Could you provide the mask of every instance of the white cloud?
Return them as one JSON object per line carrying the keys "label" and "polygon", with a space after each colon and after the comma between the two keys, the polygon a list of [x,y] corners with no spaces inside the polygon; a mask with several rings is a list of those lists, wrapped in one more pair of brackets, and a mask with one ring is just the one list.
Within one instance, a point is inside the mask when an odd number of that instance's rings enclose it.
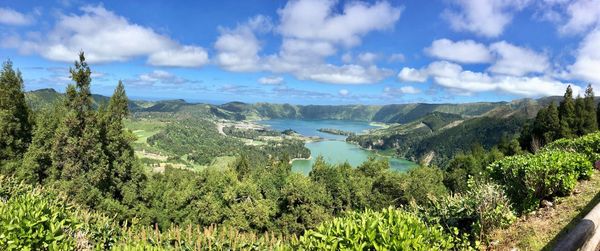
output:
{"label": "white cloud", "polygon": [[139,74],[135,79],[128,79],[124,80],[125,84],[137,86],[153,86],[172,87],[176,85],[179,85],[187,83],[195,83],[199,81],[194,81],[183,78],[175,75],[169,72],[162,70],[155,70],[149,73]]}
{"label": "white cloud", "polygon": [[420,82],[418,83],[424,82],[427,80],[428,76],[427,72],[412,68],[405,67],[399,72],[398,77],[399,81],[408,82]]}
{"label": "white cloud", "polygon": [[350,91],[346,89],[340,89],[338,93],[342,96],[348,96],[350,93]]}
{"label": "white cloud", "polygon": [[265,85],[279,85],[283,83],[284,81],[283,77],[277,76],[271,76],[267,77],[263,77],[259,78],[258,82]]}
{"label": "white cloud", "polygon": [[367,54],[356,57],[362,64],[351,64],[353,57],[349,53],[342,56],[342,61],[346,64],[338,65],[326,63],[327,58],[336,55],[340,45],[349,48],[359,44],[362,36],[369,32],[391,28],[395,22],[399,19],[401,8],[392,7],[388,2],[380,2],[370,5],[365,3],[355,2],[345,5],[341,14],[336,12],[335,1],[298,0],[288,2],[285,7],[279,10],[280,22],[276,27],[277,34],[282,36],[282,41],[280,49],[277,53],[269,55],[260,55],[261,44],[254,33],[260,32],[251,21],[238,25],[235,29],[221,29],[221,34],[214,45],[218,53],[215,60],[222,68],[232,71],[267,71],[275,73],[290,73],[298,79],[337,84],[365,84],[378,82],[393,73],[389,70],[379,68],[372,63],[375,58]]}
{"label": "white cloud", "polygon": [[453,4],[457,6],[459,10],[453,9],[446,9],[443,15],[450,23],[452,28],[459,31],[467,31],[488,37],[496,37],[503,33],[504,29],[512,20],[514,14],[521,10],[529,4],[532,0],[452,0]]}
{"label": "white cloud", "polygon": [[343,9],[342,13],[335,13],[335,7],[336,1],[330,0],[299,0],[295,1],[289,1],[284,8],[278,11],[281,18],[281,22],[277,30],[285,37],[310,40],[320,40],[335,43],[340,43],[350,46],[360,43],[360,36],[375,30],[382,30],[391,28],[400,17],[402,10],[403,9],[391,6],[388,2],[384,1],[370,5],[360,2],[353,2],[345,5]]}
{"label": "white cloud", "polygon": [[258,53],[260,49],[260,44],[252,32],[252,31],[246,28],[243,28],[232,31],[224,30],[215,43],[215,48],[218,52],[215,62],[225,69],[231,71],[241,72],[248,71],[254,71],[258,70],[259,58]]}
{"label": "white cloud", "polygon": [[530,49],[516,46],[504,41],[500,41],[490,45],[490,49],[497,57],[497,59],[493,65],[488,69],[490,72],[515,76],[523,76],[529,73],[544,73],[550,66],[548,58],[546,55],[538,53]]}
{"label": "white cloud", "polygon": [[416,88],[412,86],[404,86],[397,88],[389,87],[385,87],[383,93],[384,96],[391,96],[409,94],[416,94],[421,93],[421,90]]}
{"label": "white cloud", "polygon": [[575,63],[569,67],[570,73],[574,76],[593,83],[600,86],[600,28],[597,28],[586,36],[581,43],[578,49]]}
{"label": "white cloud", "polygon": [[258,54],[261,49],[261,45],[253,32],[267,32],[271,30],[273,26],[270,19],[261,15],[257,15],[246,22],[238,25],[235,29],[229,29],[220,27],[220,35],[214,45],[215,49],[218,51],[215,59],[216,63],[226,70],[238,72],[261,71],[260,58]]}
{"label": "white cloud", "polygon": [[207,52],[203,48],[195,46],[183,46],[179,48],[168,49],[150,54],[148,61],[149,64],[157,66],[165,66],[188,67],[197,67],[205,65],[209,62]]}
{"label": "white cloud", "polygon": [[491,61],[492,57],[488,49],[485,45],[476,42],[472,40],[466,40],[454,42],[448,39],[440,39],[432,42],[431,46],[425,49],[426,53],[433,57],[463,63],[486,63]]}
{"label": "white cloud", "polygon": [[[81,8],[82,14],[61,15],[54,27],[46,36],[21,40],[20,43],[12,43],[23,53],[37,53],[46,58],[51,60],[69,62],[73,61],[80,49],[86,52],[86,58],[91,62],[103,62],[124,61],[141,56],[149,56],[148,63],[155,65],[182,66],[199,66],[207,62],[206,53],[202,47],[181,45],[166,36],[157,33],[150,28],[129,22],[126,18],[119,16],[100,5],[98,6],[86,6]],[[180,59],[181,63],[176,62]]]}
{"label": "white cloud", "polygon": [[[427,74],[427,77],[432,78],[433,82],[438,85],[463,94],[467,94],[483,92],[497,91],[521,96],[532,97],[539,96],[562,95],[568,84],[546,77],[531,77],[498,75],[492,75],[482,72],[475,72],[463,69],[460,65],[445,61],[435,61],[425,68],[412,70],[421,72],[423,74]],[[574,92],[578,93],[580,88],[574,85]]]}
{"label": "white cloud", "polygon": [[566,10],[568,17],[568,21],[558,29],[562,33],[580,33],[592,28],[600,23],[600,0],[576,0],[571,2],[566,6]]}
{"label": "white cloud", "polygon": [[299,79],[306,80],[310,80],[327,83],[336,84],[363,84],[376,83],[393,74],[390,70],[378,68],[377,66],[365,66],[350,64],[340,66],[329,64],[323,64],[311,67],[309,66],[304,66],[304,68],[294,70],[294,73]]}
{"label": "white cloud", "polygon": [[0,6],[0,24],[11,25],[19,26],[28,25],[32,23],[33,23],[33,18],[30,16],[24,14],[12,9],[8,8],[1,8]]}

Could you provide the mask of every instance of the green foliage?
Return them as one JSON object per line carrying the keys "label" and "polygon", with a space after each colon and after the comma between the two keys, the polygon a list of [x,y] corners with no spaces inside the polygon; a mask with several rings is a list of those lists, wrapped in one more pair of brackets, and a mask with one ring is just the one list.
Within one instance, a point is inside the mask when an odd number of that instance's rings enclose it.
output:
{"label": "green foliage", "polygon": [[432,199],[441,197],[447,194],[447,190],[443,183],[444,177],[443,171],[435,167],[418,167],[410,170],[406,175],[405,192],[405,198],[409,201],[414,200],[418,204],[424,204]]}
{"label": "green foliage", "polygon": [[581,135],[583,135],[594,132],[598,130],[598,122],[597,113],[594,100],[594,94],[592,86],[588,85],[585,92],[584,101],[584,112],[582,120],[583,120],[582,125],[583,129]]}
{"label": "green foliage", "polygon": [[[17,183],[15,180],[0,176],[0,186],[4,191],[0,192],[2,196],[0,203],[0,232],[0,249],[5,250],[73,250],[75,245],[74,235],[78,227],[76,220],[69,214],[73,209],[63,204],[64,200],[60,200],[54,196],[44,193],[40,189]],[[6,190],[10,190],[8,194]]]}
{"label": "green foliage", "polygon": [[33,132],[33,139],[27,151],[24,156],[23,163],[19,169],[15,173],[19,178],[32,184],[41,184],[45,179],[49,177],[52,164],[52,158],[51,154],[52,144],[52,139],[60,122],[63,110],[60,106],[55,104],[51,107],[42,109],[36,112],[36,125]]}
{"label": "green foliage", "polygon": [[573,129],[576,128],[575,119],[576,121],[575,108],[575,103],[573,98],[573,94],[571,86],[568,86],[558,109],[561,122],[561,138],[568,138],[575,134],[574,133]]}
{"label": "green foliage", "polygon": [[[552,151],[561,151],[579,153],[585,155],[589,161],[593,163],[600,159],[600,133],[596,133],[588,134],[578,138],[570,139],[561,139],[554,142],[546,146],[543,150]],[[584,175],[587,176],[591,175],[591,172]]]}
{"label": "green foliage", "polygon": [[578,179],[587,177],[591,174],[592,168],[591,164],[584,154],[553,150],[541,152],[535,155],[523,155],[508,157],[493,163],[488,168],[492,178],[503,185],[518,212],[528,212],[537,208],[541,199],[552,199],[556,196],[565,196],[571,193],[575,186]]}
{"label": "green foliage", "polygon": [[472,178],[467,181],[468,189],[462,193],[457,193],[436,199],[425,205],[416,207],[418,214],[428,222],[438,223],[448,229],[457,228],[463,233],[469,234],[475,241],[488,242],[487,236],[492,230],[509,226],[516,218],[512,210],[508,199],[504,193],[502,187],[494,183],[478,179]]}
{"label": "green foliage", "polygon": [[333,209],[335,213],[338,213],[346,210],[355,209],[359,210],[369,207],[369,202],[368,198],[372,185],[372,180],[361,175],[347,163],[341,165],[331,166],[326,163],[320,155],[316,161],[309,175],[310,179],[316,183],[323,184],[332,199]]}
{"label": "green foliage", "polygon": [[[486,167],[490,164],[504,157],[504,154],[496,148],[492,148],[490,151],[486,151],[479,145],[474,145],[470,153],[466,154],[458,154],[451,160],[446,169],[446,175],[444,179],[444,183],[452,192],[459,193],[465,192],[469,190],[468,183],[467,181],[471,178],[478,178],[485,177],[487,173]],[[507,149],[507,154],[512,152],[515,150]]]}
{"label": "green foliage", "polygon": [[27,105],[23,91],[23,79],[19,70],[15,71],[11,61],[5,61],[0,72],[0,173],[13,173],[19,164],[14,163],[20,161],[28,146],[31,141],[32,121],[29,107]]}
{"label": "green foliage", "polygon": [[345,217],[333,219],[320,225],[317,229],[308,231],[291,245],[294,249],[309,250],[439,250],[460,249],[468,247],[462,239],[454,235],[446,233],[440,225],[428,225],[412,214],[391,208],[378,212],[367,210],[363,213],[349,213]]}

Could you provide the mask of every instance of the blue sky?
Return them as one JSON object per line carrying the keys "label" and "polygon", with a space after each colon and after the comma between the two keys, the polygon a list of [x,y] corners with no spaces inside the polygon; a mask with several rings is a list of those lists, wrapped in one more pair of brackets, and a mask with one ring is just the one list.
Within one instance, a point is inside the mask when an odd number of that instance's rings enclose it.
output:
{"label": "blue sky", "polygon": [[27,90],[51,87],[63,92],[69,82],[68,69],[80,50],[85,51],[93,71],[93,92],[109,95],[120,79],[124,82],[130,97],[145,99],[164,99],[181,98],[190,101],[219,102],[231,101],[312,104],[381,104],[419,102],[438,103],[447,102],[506,101],[520,98],[561,95],[570,83],[577,93],[590,83],[600,91],[600,0],[455,0],[409,1],[345,1],[311,0],[279,1],[106,1],[98,2],[73,0],[43,1],[4,0],[0,4],[0,55],[3,60],[11,59],[22,72]]}

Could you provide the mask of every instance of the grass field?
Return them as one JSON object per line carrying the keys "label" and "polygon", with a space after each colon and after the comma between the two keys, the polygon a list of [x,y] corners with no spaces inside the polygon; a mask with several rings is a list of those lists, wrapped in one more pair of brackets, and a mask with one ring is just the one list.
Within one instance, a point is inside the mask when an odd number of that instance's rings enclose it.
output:
{"label": "grass field", "polygon": [[559,238],[567,231],[578,223],[596,204],[600,203],[600,172],[595,171],[591,179],[587,181],[582,181],[576,186],[575,193],[567,197],[558,198],[552,207],[539,209],[538,211],[521,217],[512,225],[507,229],[495,231],[491,236],[492,245],[489,249],[496,250],[511,250],[514,248],[521,250],[550,250]]}
{"label": "grass field", "polygon": [[137,139],[134,143],[141,144],[147,144],[147,139],[152,136],[158,133],[163,128],[164,128],[167,122],[164,122],[156,120],[126,120],[125,123],[126,128],[132,131],[136,135]]}

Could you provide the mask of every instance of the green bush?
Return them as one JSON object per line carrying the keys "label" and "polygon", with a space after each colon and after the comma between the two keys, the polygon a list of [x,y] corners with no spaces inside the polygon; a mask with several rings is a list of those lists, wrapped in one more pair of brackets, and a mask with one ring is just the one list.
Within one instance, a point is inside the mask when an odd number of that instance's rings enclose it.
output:
{"label": "green bush", "polygon": [[426,206],[415,208],[419,216],[427,222],[439,224],[448,228],[456,228],[472,237],[474,241],[481,241],[488,242],[487,236],[493,229],[508,227],[516,218],[512,210],[508,199],[501,186],[491,182],[479,181],[470,178],[467,182],[468,189],[463,193],[459,193],[440,198],[432,201]]}
{"label": "green bush", "polygon": [[590,176],[592,172],[592,166],[587,157],[583,154],[556,150],[547,150],[534,155],[523,155],[508,157],[493,163],[488,167],[491,177],[504,186],[505,190],[515,206],[518,212],[528,212],[536,209],[542,199],[552,199],[557,196],[564,196],[570,194],[574,188],[579,178],[585,178]]}
{"label": "green bush", "polygon": [[41,194],[40,190],[36,189],[29,193],[13,196],[4,202],[0,202],[0,250],[72,250],[75,246],[75,241],[74,237],[78,226],[75,219],[71,217],[68,213],[71,209],[63,205],[53,203],[51,198]]}
{"label": "green bush", "polygon": [[463,239],[447,233],[438,225],[428,225],[413,214],[403,211],[389,208],[379,212],[368,210],[363,213],[353,212],[344,217],[335,219],[324,223],[315,230],[309,230],[292,244],[293,249],[308,250],[443,250],[468,248],[468,244]]}
{"label": "green bush", "polygon": [[594,162],[600,160],[600,133],[591,133],[578,138],[570,139],[560,139],[548,145],[543,149],[544,151],[559,150],[573,152],[581,153],[586,155],[589,161]]}

